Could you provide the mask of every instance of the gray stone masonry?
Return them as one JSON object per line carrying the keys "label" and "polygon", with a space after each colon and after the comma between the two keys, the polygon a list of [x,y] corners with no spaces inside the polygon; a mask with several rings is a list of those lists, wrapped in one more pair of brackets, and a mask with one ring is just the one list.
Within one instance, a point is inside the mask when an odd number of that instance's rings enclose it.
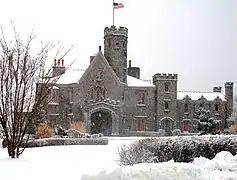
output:
{"label": "gray stone masonry", "polygon": [[[94,56],[90,56],[90,62],[89,66],[81,77],[79,81],[72,84],[57,84],[55,88],[51,90],[50,96],[54,96],[53,100],[46,109],[47,109],[49,123],[52,125],[59,123],[67,127],[70,121],[84,121],[86,125],[86,129],[90,134],[91,126],[91,116],[94,112],[103,111],[111,114],[112,127],[111,131],[113,135],[121,135],[126,131],[157,131],[165,130],[166,135],[171,135],[174,129],[179,129],[182,131],[197,132],[196,121],[194,117],[194,112],[201,106],[210,110],[213,118],[222,120],[221,128],[226,127],[226,120],[233,111],[233,82],[225,82],[225,99],[218,97],[211,99],[204,96],[197,99],[192,99],[188,96],[182,98],[178,98],[177,84],[178,78],[178,74],[165,74],[157,73],[152,77],[153,83],[144,86],[133,86],[128,84],[127,78],[138,78],[134,80],[140,81],[140,67],[133,68],[130,61],[127,68],[127,44],[128,32],[127,28],[123,27],[118,28],[111,26],[104,29],[104,55],[100,48],[98,53]],[[57,66],[57,61],[54,68],[54,75],[64,73],[65,68],[61,64]],[[212,93],[221,93],[221,87],[214,87]],[[133,77],[128,77],[127,74],[131,76]]]}

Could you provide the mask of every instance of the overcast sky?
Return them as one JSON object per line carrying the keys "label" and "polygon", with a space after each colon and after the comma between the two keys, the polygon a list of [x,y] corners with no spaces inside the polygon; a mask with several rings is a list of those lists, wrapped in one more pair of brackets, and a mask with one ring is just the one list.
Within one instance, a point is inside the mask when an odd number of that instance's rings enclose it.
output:
{"label": "overcast sky", "polygon": [[[118,0],[115,2],[122,2],[126,6],[122,9],[116,10],[115,15],[115,25],[125,26],[129,29],[128,48],[128,59],[132,59],[132,65],[141,67],[141,78],[146,79],[151,79],[152,75],[159,72],[174,73],[179,73],[178,90],[212,91],[213,85],[223,85],[225,81],[234,81],[237,85],[237,9],[237,0]],[[104,27],[112,24],[112,0],[7,0],[1,1],[0,22],[5,28],[9,25],[11,19],[17,26],[18,31],[24,34],[29,33],[34,25],[36,36],[44,41],[55,40],[59,40],[68,48],[71,44],[76,45],[74,49],[65,61],[69,64],[75,58],[77,59],[74,65],[75,68],[86,69],[89,63],[89,56],[97,53],[99,44],[103,46],[103,33]]]}

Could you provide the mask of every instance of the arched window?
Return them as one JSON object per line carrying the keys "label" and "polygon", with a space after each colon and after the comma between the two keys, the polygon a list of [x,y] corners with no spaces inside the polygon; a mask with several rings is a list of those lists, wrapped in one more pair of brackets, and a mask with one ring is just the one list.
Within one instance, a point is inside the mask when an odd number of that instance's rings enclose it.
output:
{"label": "arched window", "polygon": [[184,108],[184,112],[188,112],[188,104],[185,104]]}
{"label": "arched window", "polygon": [[167,83],[165,83],[165,92],[168,92],[169,88]]}
{"label": "arched window", "polygon": [[144,104],[145,102],[145,93],[141,93],[141,104]]}
{"label": "arched window", "polygon": [[219,109],[219,108],[218,104],[215,104],[215,111],[218,111]]}
{"label": "arched window", "polygon": [[91,100],[94,99],[94,94],[93,96],[94,90],[92,89],[91,88],[90,97]]}
{"label": "arched window", "polygon": [[106,95],[106,90],[104,88],[103,91],[103,99],[107,98],[106,97],[106,96],[105,93]]}
{"label": "arched window", "polygon": [[165,102],[165,109],[169,109],[169,107],[168,102]]}
{"label": "arched window", "polygon": [[100,87],[98,87],[94,90],[96,90],[96,100],[99,101],[97,100],[102,100],[102,96],[103,96],[102,92],[102,88]]}
{"label": "arched window", "polygon": [[203,104],[201,103],[200,102],[200,107],[203,108]]}

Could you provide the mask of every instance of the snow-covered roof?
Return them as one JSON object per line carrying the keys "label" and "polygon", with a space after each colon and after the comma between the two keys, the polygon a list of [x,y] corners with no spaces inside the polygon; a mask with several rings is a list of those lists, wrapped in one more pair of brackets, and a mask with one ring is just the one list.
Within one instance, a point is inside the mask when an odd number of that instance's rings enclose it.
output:
{"label": "snow-covered roof", "polygon": [[225,100],[225,95],[221,92],[203,92],[187,91],[178,91],[177,94],[177,99],[180,99],[181,100],[185,98],[186,96],[186,95],[193,100],[197,100],[201,98],[202,96],[208,100],[211,101],[217,98],[218,96],[221,100]]}
{"label": "snow-covered roof", "polygon": [[135,78],[131,76],[127,76],[127,85],[130,86],[145,87],[155,87],[151,80],[144,80]]}
{"label": "snow-covered roof", "polygon": [[68,70],[64,73],[66,74],[61,75],[60,79],[57,82],[57,84],[69,84],[76,83],[78,82],[85,71],[86,70],[78,69],[71,69],[73,70]]}
{"label": "snow-covered roof", "polygon": [[56,86],[53,86],[52,89],[56,89],[54,90],[60,89]]}

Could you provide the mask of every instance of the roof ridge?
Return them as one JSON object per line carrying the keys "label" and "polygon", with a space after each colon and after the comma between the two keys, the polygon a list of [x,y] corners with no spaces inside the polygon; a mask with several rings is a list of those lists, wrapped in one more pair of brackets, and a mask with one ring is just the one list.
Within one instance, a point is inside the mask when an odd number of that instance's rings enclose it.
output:
{"label": "roof ridge", "polygon": [[179,92],[185,92],[198,93],[222,93],[224,92],[219,92],[205,91],[176,91]]}

